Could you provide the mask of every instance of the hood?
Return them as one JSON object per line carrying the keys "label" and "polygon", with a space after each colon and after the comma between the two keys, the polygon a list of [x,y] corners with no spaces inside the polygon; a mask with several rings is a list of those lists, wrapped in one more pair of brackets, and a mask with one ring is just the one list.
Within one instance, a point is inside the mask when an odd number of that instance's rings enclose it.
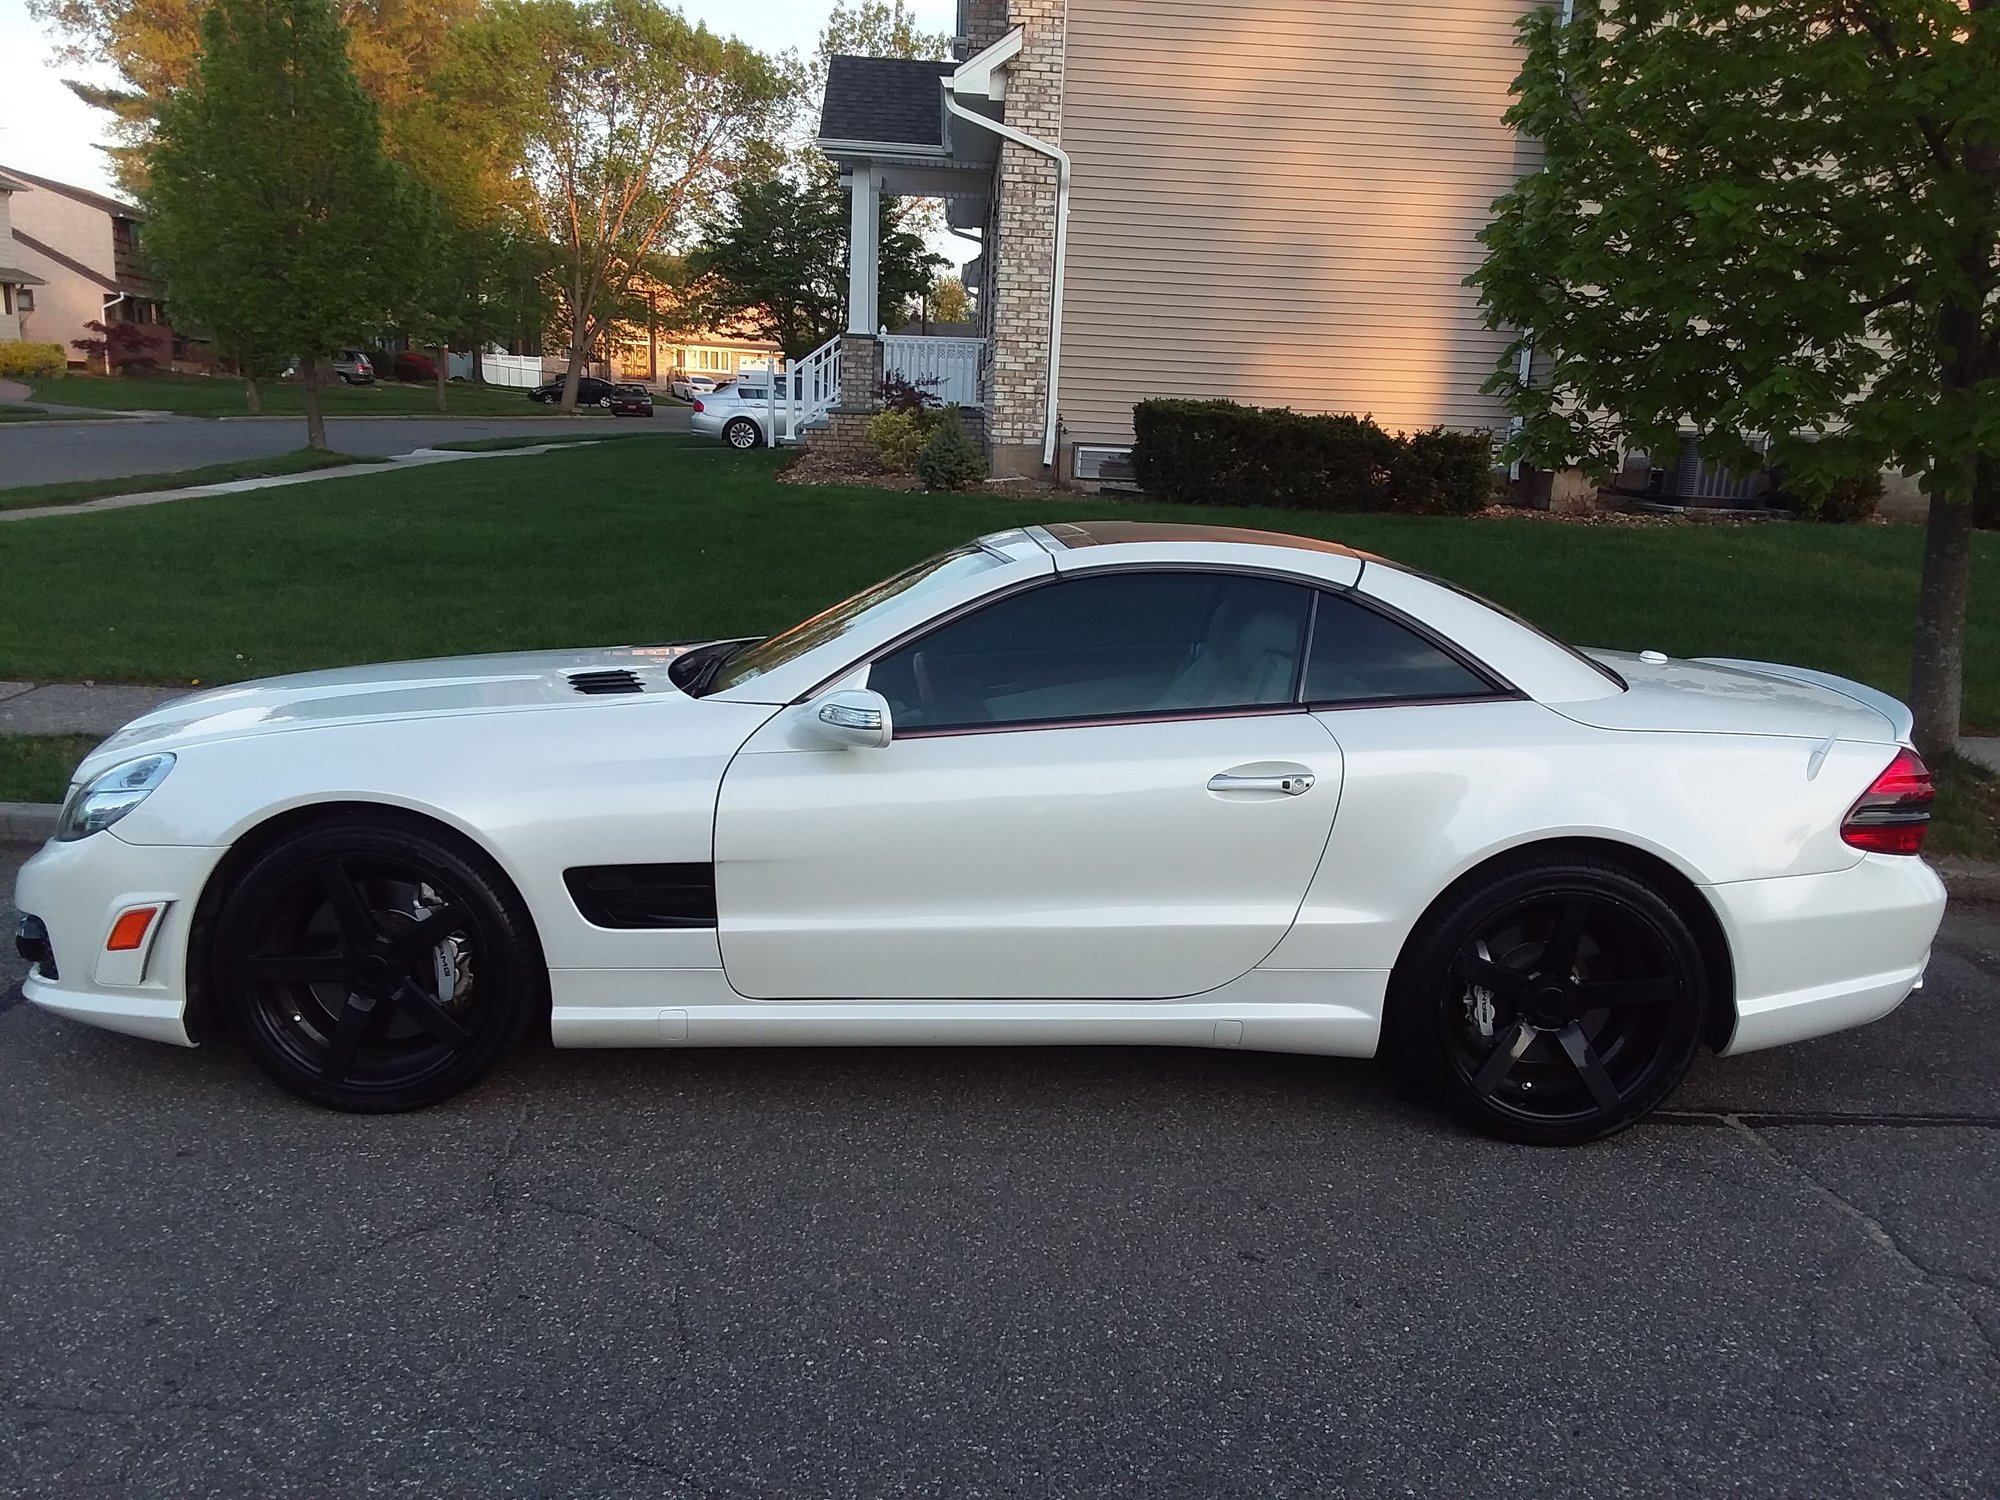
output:
{"label": "hood", "polygon": [[1574,721],[1612,730],[1745,734],[1895,744],[1908,738],[1909,712],[1892,698],[1864,685],[1808,669],[1763,662],[1710,659],[1649,661],[1630,653],[1591,649],[1587,654],[1613,668],[1628,682],[1627,692],[1599,699],[1548,706]]}
{"label": "hood", "polygon": [[[601,710],[667,696],[683,698],[668,676],[671,662],[701,642],[666,645],[497,654],[351,667],[248,682],[179,698],[126,725],[91,753],[89,763],[101,763],[107,756],[172,750],[191,743],[347,723],[528,710]],[[585,692],[577,679],[591,673],[631,674],[615,680],[619,688],[636,680],[640,691]]]}

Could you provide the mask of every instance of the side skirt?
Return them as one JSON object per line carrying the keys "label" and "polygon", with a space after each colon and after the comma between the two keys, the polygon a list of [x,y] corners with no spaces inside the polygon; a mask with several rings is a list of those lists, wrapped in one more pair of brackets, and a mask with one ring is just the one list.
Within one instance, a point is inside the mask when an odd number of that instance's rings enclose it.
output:
{"label": "side skirt", "polygon": [[1363,1057],[1376,1053],[1387,971],[1259,970],[1203,995],[1168,1001],[1011,1002],[986,1000],[752,1001],[730,989],[722,970],[561,970],[552,971],[552,1037],[559,1047],[620,1047],[1141,1045],[1208,1047]]}

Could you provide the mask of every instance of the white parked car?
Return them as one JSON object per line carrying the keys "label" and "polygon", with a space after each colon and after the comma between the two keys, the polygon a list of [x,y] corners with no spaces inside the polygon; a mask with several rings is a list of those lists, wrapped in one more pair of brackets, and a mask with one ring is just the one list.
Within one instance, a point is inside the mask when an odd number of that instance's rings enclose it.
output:
{"label": "white parked car", "polygon": [[669,395],[691,402],[713,390],[719,382],[727,377],[700,373],[677,368],[669,373],[666,384]]}
{"label": "white parked car", "polygon": [[718,384],[712,392],[694,398],[690,430],[699,435],[718,438],[739,451],[773,445],[772,393],[769,373],[745,375]]}
{"label": "white parked car", "polygon": [[1468,1121],[1504,1138],[1570,1144],[1620,1130],[1667,1098],[1702,1045],[1734,1054],[1861,1024],[1894,1009],[1921,981],[1945,897],[1919,853],[1932,793],[1902,706],[1868,687],[1791,666],[1578,652],[1453,587],[1342,546],[1251,531],[1117,522],[1039,526],[993,535],[928,560],[768,640],[492,656],[313,673],[206,692],[139,718],[86,758],[51,841],[19,873],[26,998],[62,1015],[182,1045],[233,1027],[280,1083],[319,1104],[369,1112],[424,1106],[463,1089],[544,1020],[560,1046],[1147,1043],[1364,1056],[1389,1047]]}

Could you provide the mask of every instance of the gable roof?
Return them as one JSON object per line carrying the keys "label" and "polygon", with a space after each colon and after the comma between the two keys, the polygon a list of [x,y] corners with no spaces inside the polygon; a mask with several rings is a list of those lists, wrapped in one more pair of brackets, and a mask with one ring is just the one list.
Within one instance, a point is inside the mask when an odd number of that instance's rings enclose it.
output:
{"label": "gable roof", "polygon": [[944,116],[940,81],[959,66],[951,61],[836,56],[830,59],[818,137],[821,145],[857,144],[899,146],[921,154],[944,150]]}
{"label": "gable roof", "polygon": [[47,190],[97,209],[114,217],[136,219],[141,217],[141,211],[131,203],[36,175],[16,168],[0,166],[0,176],[28,186]]}

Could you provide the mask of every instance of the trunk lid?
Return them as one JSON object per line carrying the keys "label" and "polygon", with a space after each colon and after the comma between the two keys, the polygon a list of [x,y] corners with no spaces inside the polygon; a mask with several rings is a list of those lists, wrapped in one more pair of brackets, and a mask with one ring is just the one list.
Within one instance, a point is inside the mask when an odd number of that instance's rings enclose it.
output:
{"label": "trunk lid", "polygon": [[1813,670],[1770,663],[1726,659],[1646,660],[1638,654],[1594,649],[1586,653],[1612,667],[1627,681],[1628,691],[1603,698],[1548,706],[1574,721],[1609,730],[1744,734],[1894,744],[1907,740],[1910,724],[1908,711],[1890,697],[1864,685]]}

